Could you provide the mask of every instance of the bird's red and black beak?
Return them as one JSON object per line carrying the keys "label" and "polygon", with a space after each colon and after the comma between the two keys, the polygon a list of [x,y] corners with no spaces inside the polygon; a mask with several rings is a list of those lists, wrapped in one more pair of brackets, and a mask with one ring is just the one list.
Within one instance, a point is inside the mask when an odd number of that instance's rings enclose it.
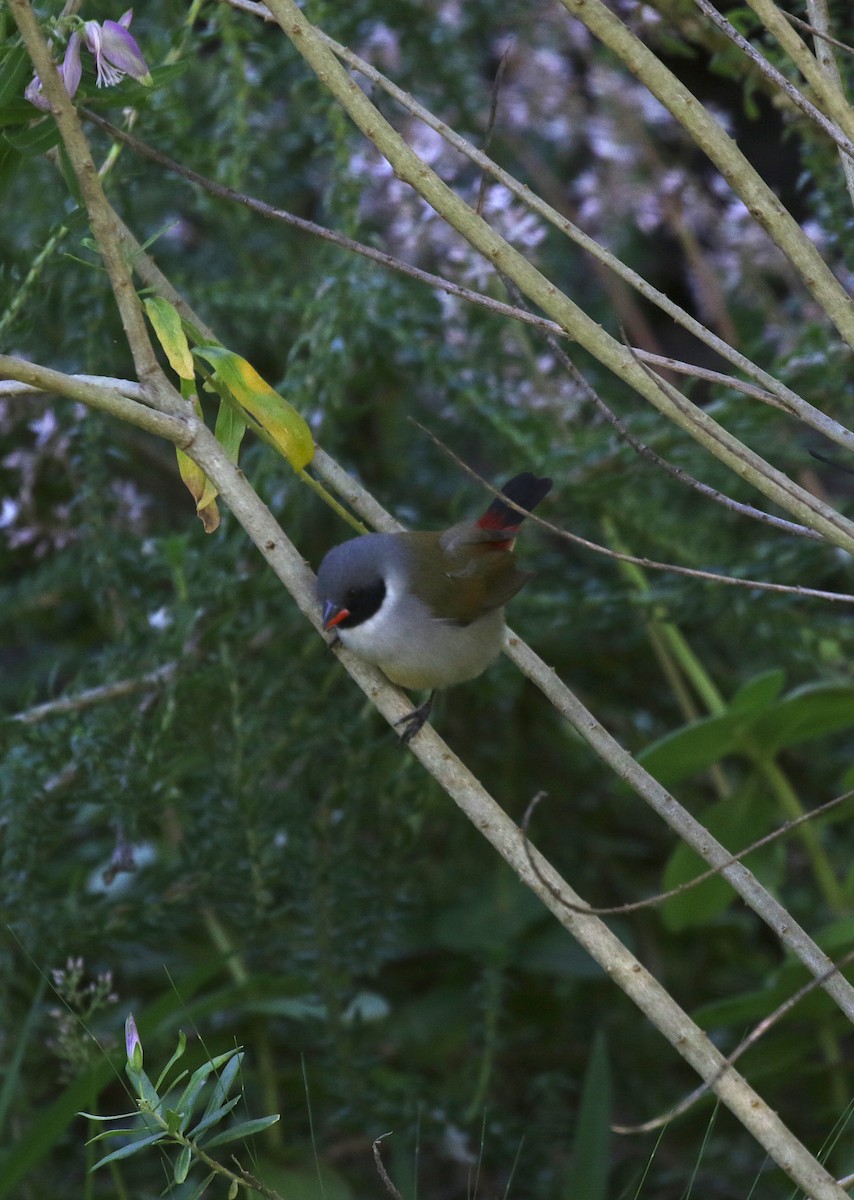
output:
{"label": "bird's red and black beak", "polygon": [[350,616],[350,610],[345,607],[338,606],[331,601],[325,601],[323,608],[323,630],[328,631],[334,628]]}

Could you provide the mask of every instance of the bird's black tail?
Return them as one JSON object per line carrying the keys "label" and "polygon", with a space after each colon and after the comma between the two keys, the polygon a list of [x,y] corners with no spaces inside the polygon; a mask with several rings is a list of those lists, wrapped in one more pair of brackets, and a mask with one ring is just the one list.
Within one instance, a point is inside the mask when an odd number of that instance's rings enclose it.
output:
{"label": "bird's black tail", "polygon": [[[519,507],[530,513],[539,504],[552,488],[552,480],[547,477],[537,477],[529,472],[524,472],[511,479],[502,489],[502,494]],[[478,528],[489,530],[516,530],[524,519],[525,514],[516,510],[499,498],[495,498],[477,523]]]}

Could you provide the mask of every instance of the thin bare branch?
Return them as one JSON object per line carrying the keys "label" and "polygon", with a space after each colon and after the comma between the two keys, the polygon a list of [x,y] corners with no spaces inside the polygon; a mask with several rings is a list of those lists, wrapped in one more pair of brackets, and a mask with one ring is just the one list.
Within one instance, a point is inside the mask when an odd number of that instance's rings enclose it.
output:
{"label": "thin bare branch", "polygon": [[[817,808],[790,820],[731,856],[726,862],[711,868],[669,890],[638,900],[610,906],[573,906],[558,896],[554,897],[572,910],[591,913],[598,916],[624,915],[645,909],[659,906],[667,901],[693,889],[712,878],[720,875],[723,868],[741,861],[754,852],[786,836],[801,826],[825,815],[854,796],[854,790],[850,790],[824,803]],[[534,813],[546,796],[542,791],[533,797],[524,814],[520,829],[529,846],[528,832]],[[530,858],[531,868],[536,872],[536,863]],[[542,879],[544,886],[548,886],[547,880]]]}
{"label": "thin bare branch", "polygon": [[[764,1017],[726,1058],[726,1066],[722,1066],[721,1071],[730,1067],[804,999],[822,985],[823,979],[810,980]],[[626,1135],[643,1134],[662,1128],[687,1111],[713,1088],[705,1081],[665,1114],[636,1126],[611,1125],[613,1132]],[[849,951],[825,973],[825,979],[841,970],[854,960],[854,951]]]}
{"label": "thin bare branch", "polygon": [[[0,380],[15,381],[18,387],[9,382],[4,390],[6,395],[25,394],[35,391],[55,393],[98,409],[167,440],[180,447],[185,446],[190,438],[189,428],[183,416],[167,415],[133,399],[112,386],[102,386],[105,381],[91,382],[91,377],[72,376],[7,355],[0,355]],[[140,395],[147,399],[149,393],[139,385],[135,385]]]}
{"label": "thin bare branch", "polygon": [[378,1174],[386,1189],[395,1200],[403,1200],[401,1193],[394,1184],[389,1175],[382,1161],[380,1147],[380,1143],[386,1138],[391,1136],[391,1132],[378,1136],[372,1143],[372,1150],[375,1164]]}
{"label": "thin bare branch", "polygon": [[173,678],[177,668],[177,662],[171,662],[143,675],[92,688],[74,695],[61,697],[11,715],[7,720],[25,725],[33,725],[54,716],[80,711],[98,704],[105,703],[144,691],[156,690]]}
{"label": "thin bare branch", "polygon": [[[811,528],[776,517],[752,506],[736,501],[698,480],[682,469],[670,463],[631,433],[625,424],[605,402],[574,363],[555,337],[544,330],[544,337],[553,353],[587,401],[592,404],[619,435],[638,455],[659,468],[683,485],[687,486],[731,511],[781,530],[786,533],[822,541],[821,535]],[[524,300],[511,280],[505,280],[505,285],[518,308],[525,309]],[[643,369],[650,370],[645,364]]]}
{"label": "thin bare branch", "polygon": [[832,121],[810,102],[804,94],[796,87],[776,68],[707,0],[694,0],[695,4],[723,34],[745,54],[761,73],[786,95],[789,100],[835,142],[840,151],[851,161],[854,157],[854,142]]}
{"label": "thin bare branch", "polygon": [[[632,564],[652,570],[668,572],[710,582],[756,590],[796,595],[802,598],[810,598],[845,603],[854,603],[854,594],[831,592],[794,585],[777,584],[764,581],[745,579],[654,560],[617,551],[561,528],[538,514],[525,512],[526,519],[558,537],[613,560]],[[409,420],[427,436],[466,474],[495,496],[499,496],[501,491],[484,479],[420,422],[410,416]]]}

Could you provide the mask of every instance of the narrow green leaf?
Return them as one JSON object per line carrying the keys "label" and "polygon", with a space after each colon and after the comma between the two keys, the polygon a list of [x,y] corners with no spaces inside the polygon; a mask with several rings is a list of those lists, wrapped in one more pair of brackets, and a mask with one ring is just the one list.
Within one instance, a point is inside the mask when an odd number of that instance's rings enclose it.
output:
{"label": "narrow green leaf", "polygon": [[264,1130],[280,1120],[280,1115],[276,1114],[243,1122],[205,1141],[204,1145],[206,1150],[218,1145],[222,1145],[232,1141],[244,1139]]}
{"label": "narrow green leaf", "polygon": [[160,1096],[144,1070],[137,1070],[130,1064],[126,1062],[125,1071],[133,1086],[136,1093],[148,1106],[153,1111],[157,1111],[161,1104]]}
{"label": "narrow green leaf", "polygon": [[190,1145],[186,1145],[182,1147],[177,1159],[174,1170],[174,1178],[176,1183],[181,1184],[186,1180],[192,1161],[192,1151]]}
{"label": "narrow green leaf", "polygon": [[185,1114],[183,1127],[185,1130],[200,1093],[211,1073],[216,1071],[235,1054],[235,1050],[230,1050],[201,1065],[192,1075],[178,1102],[174,1105],[175,1109]]}
{"label": "narrow green leaf", "polygon": [[233,1056],[224,1066],[217,1079],[205,1111],[203,1115],[203,1119],[211,1113],[225,1101],[240,1068],[244,1055],[236,1051]]}
{"label": "narrow green leaf", "polygon": [[186,1034],[179,1029],[177,1046],[172,1056],[157,1079],[156,1088],[159,1092],[168,1073],[175,1063],[183,1057],[186,1047]]}
{"label": "narrow green leaf", "polygon": [[765,751],[771,756],[784,748],[836,732],[854,726],[854,687],[834,684],[817,684],[798,689],[787,696],[760,718],[752,727],[751,732]]}
{"label": "narrow green leaf", "polygon": [[160,296],[149,296],[143,302],[148,318],[173,370],[184,380],[193,381],[195,372],[193,358],[188,341],[183,329],[180,316],[173,305]]}
{"label": "narrow green leaf", "polygon": [[206,1112],[198,1124],[189,1131],[195,1139],[203,1132],[219,1122],[234,1109],[241,1099],[240,1094],[211,1112]]}
{"label": "narrow green leaf", "polygon": [[605,1037],[600,1029],[595,1035],[585,1075],[578,1114],[576,1119],[570,1169],[563,1192],[567,1200],[607,1200],[611,1158],[611,1121],[613,1105],[613,1092]]}
{"label": "narrow green leaf", "polygon": [[[33,71],[29,56],[23,47],[11,47],[0,61],[0,106],[4,106],[10,102],[22,97],[26,87],[33,75]],[[32,106],[28,104],[32,115],[38,111]]]}
{"label": "narrow green leaf", "polygon": [[15,130],[7,128],[5,132],[5,136],[9,143],[20,153],[26,157],[35,157],[43,154],[57,144],[60,139],[59,129],[54,119],[50,117],[38,122],[34,125]]}
{"label": "narrow green leaf", "polygon": [[232,462],[237,463],[240,446],[247,427],[246,421],[233,405],[221,400],[217,416],[215,428],[215,437],[225,449]]}
{"label": "narrow green leaf", "polygon": [[211,1172],[193,1189],[181,1197],[181,1200],[200,1200],[205,1194],[210,1184],[214,1180],[216,1173]]}
{"label": "narrow green leaf", "polygon": [[158,1132],[144,1137],[137,1141],[120,1148],[98,1161],[91,1169],[91,1171],[97,1170],[107,1164],[131,1157],[143,1149],[160,1141],[166,1137],[165,1131]]}
{"label": "narrow green leaf", "polygon": [[221,346],[206,345],[195,348],[194,353],[213,367],[220,382],[224,384],[239,406],[255,419],[274,444],[296,470],[302,470],[312,459],[314,452],[313,438],[308,425],[302,416],[260,376],[245,359]]}
{"label": "narrow green leaf", "polygon": [[[86,1146],[117,1136],[131,1136],[140,1133],[138,1127],[129,1127],[125,1128],[114,1128],[106,1130],[88,1139],[85,1143]],[[92,1119],[90,1114],[81,1113],[79,1115],[88,1117]],[[93,1119],[108,1120],[114,1118],[95,1118]],[[124,1114],[121,1116],[133,1116],[137,1114]]]}

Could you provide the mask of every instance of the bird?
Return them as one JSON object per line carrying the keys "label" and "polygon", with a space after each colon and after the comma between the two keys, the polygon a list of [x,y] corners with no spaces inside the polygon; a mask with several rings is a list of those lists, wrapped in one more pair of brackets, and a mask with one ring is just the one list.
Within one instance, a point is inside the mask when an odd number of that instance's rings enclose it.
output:
{"label": "bird", "polygon": [[500,653],[505,626],[504,606],[534,575],[518,568],[514,548],[516,535],[524,519],[550,491],[553,480],[525,472],[512,477],[478,520],[460,522],[441,532],[368,533],[336,545],[324,556],[317,574],[317,598],[322,608],[322,626],[362,659],[381,668],[391,682],[409,690],[429,690],[428,699],[399,721],[404,743],[415,737],[429,716],[437,690],[473,679],[482,673]]}

